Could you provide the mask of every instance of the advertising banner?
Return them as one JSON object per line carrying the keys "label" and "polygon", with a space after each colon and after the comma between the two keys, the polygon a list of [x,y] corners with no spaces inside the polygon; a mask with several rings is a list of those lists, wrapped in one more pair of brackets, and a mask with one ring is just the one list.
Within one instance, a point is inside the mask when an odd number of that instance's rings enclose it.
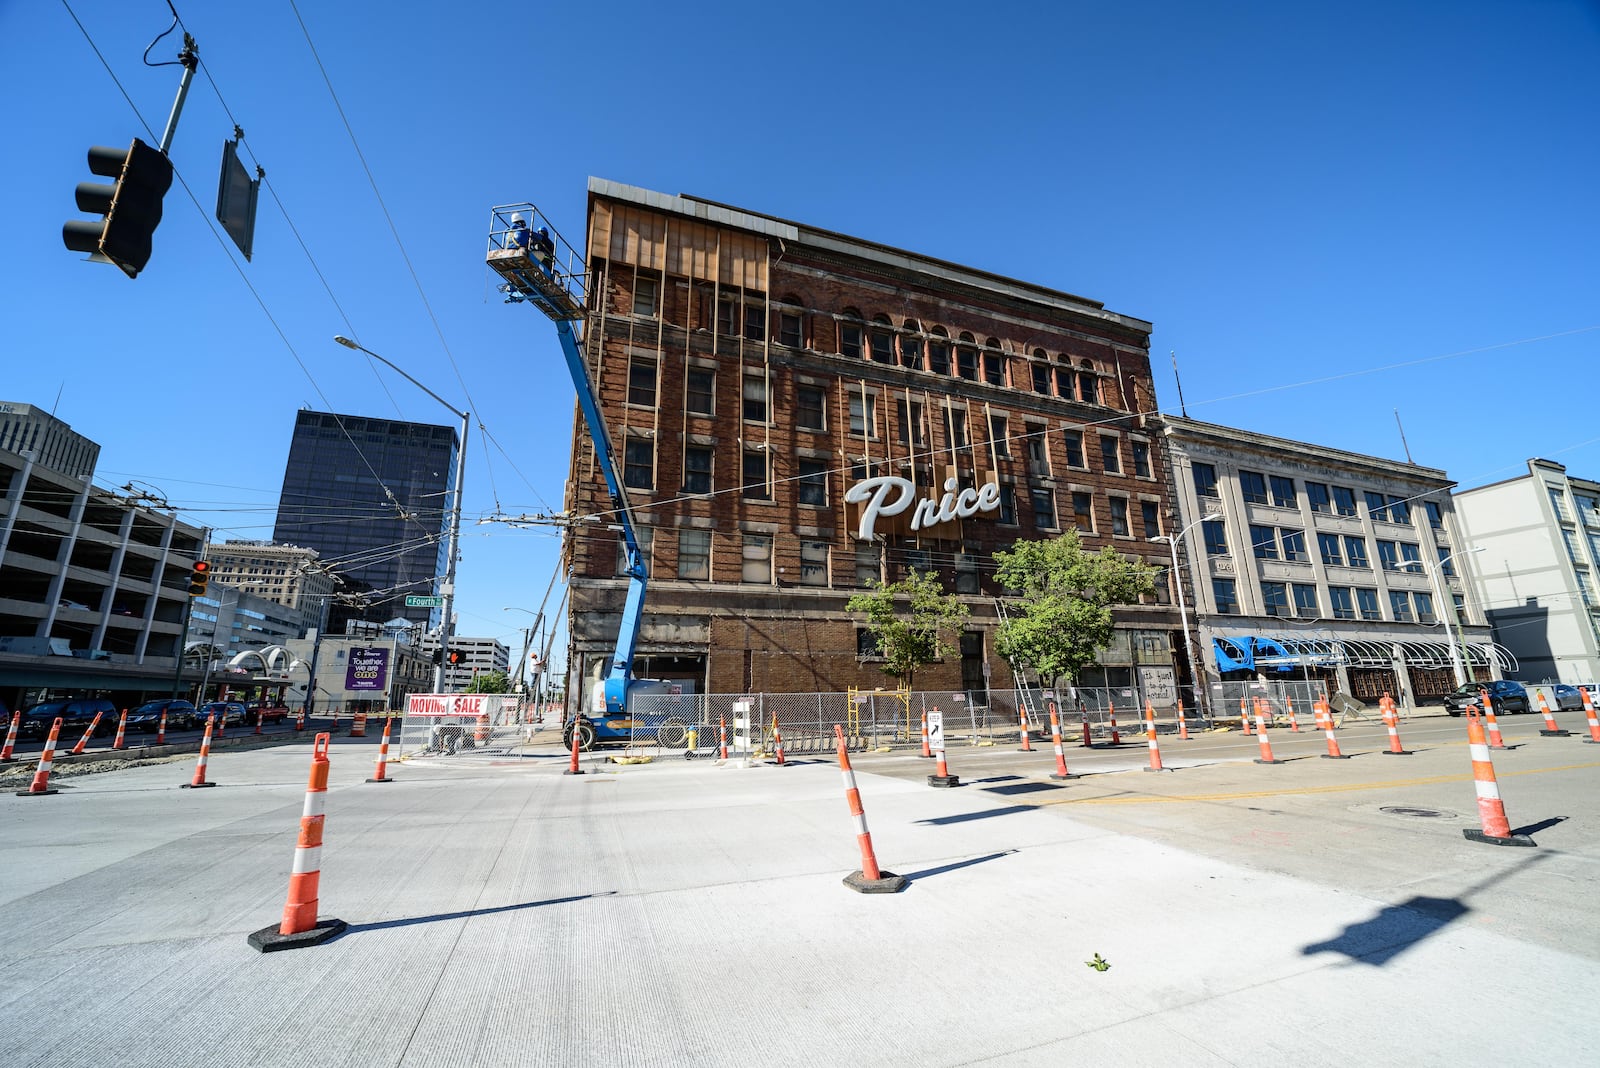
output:
{"label": "advertising banner", "polygon": [[385,647],[353,648],[349,651],[344,689],[348,691],[372,691],[383,692],[387,690],[388,665],[390,649]]}

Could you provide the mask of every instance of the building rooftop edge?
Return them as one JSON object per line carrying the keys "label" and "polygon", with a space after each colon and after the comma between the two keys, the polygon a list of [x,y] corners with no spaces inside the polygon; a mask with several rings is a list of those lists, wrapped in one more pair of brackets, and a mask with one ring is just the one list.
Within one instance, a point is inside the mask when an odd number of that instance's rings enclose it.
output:
{"label": "building rooftop edge", "polygon": [[1370,466],[1380,462],[1385,466],[1406,470],[1416,476],[1454,485],[1446,471],[1409,462],[1353,452],[1349,450],[1286,438],[1245,429],[1206,422],[1162,413],[1155,417],[1178,432],[1185,432],[1198,436],[1214,436],[1233,442],[1253,443],[1265,446],[1286,444],[1300,451],[1355,461]]}
{"label": "building rooftop edge", "polygon": [[743,209],[687,194],[671,195],[592,176],[588,185],[589,194],[680,214],[713,223],[741,228],[813,248],[847,254],[892,267],[914,270],[953,282],[1060,308],[1120,325],[1148,335],[1153,331],[1153,322],[1107,310],[1103,303],[1085,297],[911,251]]}

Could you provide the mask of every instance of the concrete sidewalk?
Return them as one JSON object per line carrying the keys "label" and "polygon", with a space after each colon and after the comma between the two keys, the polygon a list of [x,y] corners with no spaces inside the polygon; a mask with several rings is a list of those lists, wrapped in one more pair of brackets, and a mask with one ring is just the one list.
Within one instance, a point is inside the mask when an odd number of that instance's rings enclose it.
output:
{"label": "concrete sidewalk", "polygon": [[[1600,1055],[1600,1027],[1592,1010],[1596,955],[1564,951],[1461,920],[1474,904],[1438,894],[1398,905],[1278,873],[1229,863],[979,790],[946,791],[857,769],[880,864],[912,880],[901,895],[858,896],[840,883],[860,862],[836,764],[819,761],[740,767],[674,759],[624,767],[585,757],[585,776],[561,775],[568,758],[552,745],[516,755],[391,764],[392,785],[367,785],[372,749],[335,741],[320,909],[352,924],[345,936],[319,947],[261,956],[245,936],[280,918],[309,758],[309,744],[212,757],[213,791],[183,791],[184,765],[147,766],[67,781],[52,798],[0,797],[6,860],[0,872],[0,1062],[9,1065],[134,1065],[847,1064],[1283,1064],[1590,1064]],[[1469,885],[1494,872],[1511,890],[1533,851],[1476,847]]]}

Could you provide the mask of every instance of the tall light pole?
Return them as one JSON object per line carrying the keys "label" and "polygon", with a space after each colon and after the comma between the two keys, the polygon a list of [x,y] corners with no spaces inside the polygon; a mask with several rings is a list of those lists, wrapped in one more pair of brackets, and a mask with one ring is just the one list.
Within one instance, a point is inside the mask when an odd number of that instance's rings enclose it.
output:
{"label": "tall light pole", "polygon": [[[1470,682],[1470,666],[1467,662],[1466,645],[1461,628],[1460,616],[1455,611],[1453,601],[1449,600],[1448,590],[1444,587],[1441,573],[1444,565],[1456,555],[1461,555],[1459,550],[1446,555],[1433,564],[1421,561],[1428,570],[1442,612],[1448,604],[1451,620],[1445,622],[1444,628],[1451,657],[1453,671],[1458,671],[1457,678],[1458,687]],[[1478,546],[1463,551],[1470,554],[1484,551],[1486,547]],[[1459,649],[1456,643],[1459,635]],[[1455,628],[1452,632],[1452,622]]]}
{"label": "tall light pole", "polygon": [[1209,513],[1180,530],[1176,536],[1160,535],[1149,539],[1153,542],[1167,542],[1171,551],[1173,580],[1176,590],[1186,656],[1191,671],[1196,693],[1196,699],[1202,713],[1209,722],[1211,717],[1210,712],[1209,697],[1202,685],[1202,677],[1196,657],[1188,623],[1186,604],[1182,587],[1182,578],[1179,572],[1178,545],[1194,527],[1206,522],[1224,519],[1222,513]]}
{"label": "tall light pole", "polygon": [[453,601],[465,472],[466,442],[469,426],[470,413],[459,410],[392,362],[349,338],[340,335],[333,338],[337,343],[377,359],[425,392],[461,420],[461,425],[455,476],[455,489],[450,522],[446,571],[442,587],[442,618],[440,630],[440,661],[435,665],[434,680],[434,693],[444,692],[445,661],[448,656],[450,639],[453,635]]}

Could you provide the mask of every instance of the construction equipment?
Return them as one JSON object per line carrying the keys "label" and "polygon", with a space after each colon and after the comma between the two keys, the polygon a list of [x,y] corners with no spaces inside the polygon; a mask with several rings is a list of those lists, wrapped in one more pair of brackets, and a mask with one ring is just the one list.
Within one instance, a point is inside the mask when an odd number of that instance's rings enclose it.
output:
{"label": "construction equipment", "polygon": [[630,742],[642,734],[668,742],[663,726],[668,717],[629,715],[632,699],[642,694],[672,693],[672,683],[634,678],[633,665],[648,575],[614,449],[580,348],[579,325],[588,317],[587,265],[532,203],[522,203],[492,207],[486,264],[502,278],[499,288],[508,303],[530,303],[554,321],[571,378],[611,500],[612,513],[624,543],[628,589],[613,653],[589,715],[573,717],[563,737],[569,747],[575,731],[584,750],[605,742]]}

